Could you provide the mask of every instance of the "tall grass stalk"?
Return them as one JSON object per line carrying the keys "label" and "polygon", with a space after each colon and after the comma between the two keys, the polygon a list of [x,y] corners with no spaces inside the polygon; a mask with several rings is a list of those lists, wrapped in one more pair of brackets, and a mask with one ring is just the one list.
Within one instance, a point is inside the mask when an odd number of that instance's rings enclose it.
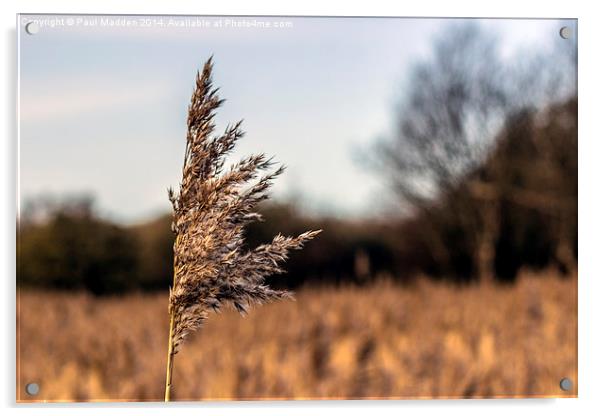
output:
{"label": "tall grass stalk", "polygon": [[243,232],[246,225],[262,218],[255,210],[258,203],[266,199],[273,180],[284,171],[282,165],[273,171],[274,162],[263,154],[247,156],[229,168],[224,169],[225,159],[245,133],[241,129],[241,121],[228,126],[222,134],[214,136],[216,111],[223,103],[212,83],[213,64],[210,57],[197,77],[188,112],[186,145],[181,183],[177,194],[171,187],[168,192],[173,209],[172,229],[176,236],[174,247],[174,274],[169,296],[170,327],[169,332],[165,390],[165,402],[170,400],[175,357],[185,337],[202,326],[210,311],[219,311],[222,306],[231,305],[244,316],[251,304],[258,304],[293,296],[289,291],[272,289],[265,284],[265,276],[284,272],[281,266],[291,249],[299,249],[321,231],[308,231],[296,237],[275,236],[271,243],[262,245],[250,250],[245,248]]}

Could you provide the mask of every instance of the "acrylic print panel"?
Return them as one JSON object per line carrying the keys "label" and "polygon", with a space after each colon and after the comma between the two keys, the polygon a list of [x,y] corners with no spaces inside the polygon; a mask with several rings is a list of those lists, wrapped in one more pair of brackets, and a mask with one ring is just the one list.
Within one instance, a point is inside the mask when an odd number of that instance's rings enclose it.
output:
{"label": "acrylic print panel", "polygon": [[287,17],[19,15],[19,171],[17,355],[17,401],[116,401],[302,399],[417,399],[492,397],[575,397],[577,393],[577,20]]}

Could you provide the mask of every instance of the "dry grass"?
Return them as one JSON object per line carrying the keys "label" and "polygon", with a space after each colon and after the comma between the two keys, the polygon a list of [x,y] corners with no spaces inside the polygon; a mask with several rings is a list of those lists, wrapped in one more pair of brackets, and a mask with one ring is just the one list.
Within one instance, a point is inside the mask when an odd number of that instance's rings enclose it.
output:
{"label": "dry grass", "polygon": [[[187,380],[174,386],[171,398],[179,400],[352,398],[394,398],[512,396],[575,396],[577,389],[564,394],[557,385],[561,377],[577,378],[577,305],[576,280],[527,275],[512,287],[474,286],[460,289],[424,281],[411,288],[402,288],[386,282],[363,288],[304,289],[298,293],[296,302],[270,304],[252,311],[245,319],[229,309],[213,319],[183,347],[174,376],[178,380]],[[165,312],[165,294],[143,295],[98,299],[84,294],[48,293],[22,291],[19,295],[18,321],[19,345],[17,392],[19,400],[30,400],[24,390],[26,383],[34,381],[41,385],[39,400],[162,400],[168,316]]]}

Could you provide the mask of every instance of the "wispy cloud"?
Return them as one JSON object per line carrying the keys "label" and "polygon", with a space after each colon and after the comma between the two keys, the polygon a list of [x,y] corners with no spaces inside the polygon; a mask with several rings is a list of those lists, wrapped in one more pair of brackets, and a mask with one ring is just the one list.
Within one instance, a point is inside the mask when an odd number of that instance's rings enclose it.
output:
{"label": "wispy cloud", "polygon": [[89,77],[88,78],[55,80],[51,79],[39,79],[34,83],[28,80],[21,90],[20,111],[20,121],[25,122],[56,121],[76,117],[90,113],[101,113],[106,111],[125,110],[141,103],[147,104],[164,100],[174,91],[167,82],[159,83],[155,80],[112,80],[108,77],[95,78]]}

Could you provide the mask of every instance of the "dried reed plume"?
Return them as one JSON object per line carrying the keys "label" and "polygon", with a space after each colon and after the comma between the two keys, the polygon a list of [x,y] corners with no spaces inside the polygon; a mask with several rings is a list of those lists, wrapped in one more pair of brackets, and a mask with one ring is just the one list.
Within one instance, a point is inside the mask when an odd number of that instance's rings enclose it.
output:
{"label": "dried reed plume", "polygon": [[197,73],[196,84],[188,111],[186,147],[179,194],[169,188],[169,198],[173,207],[173,231],[176,235],[174,247],[174,277],[169,299],[170,323],[165,394],[165,401],[169,401],[174,357],[184,339],[188,334],[202,326],[210,311],[217,311],[224,305],[231,305],[243,315],[252,303],[258,304],[292,296],[288,291],[271,289],[263,282],[266,276],[283,272],[280,264],[285,261],[289,250],[301,248],[305,242],[315,237],[321,231],[308,231],[294,238],[277,235],[270,244],[261,245],[252,250],[245,250],[243,233],[245,225],[262,218],[254,209],[259,202],[265,200],[273,179],[283,172],[283,166],[259,178],[260,171],[267,171],[274,163],[263,154],[253,155],[243,159],[228,169],[224,169],[225,158],[243,135],[240,122],[228,126],[222,135],[213,136],[215,110],[223,103],[212,84],[212,58],[205,63],[202,73]]}

